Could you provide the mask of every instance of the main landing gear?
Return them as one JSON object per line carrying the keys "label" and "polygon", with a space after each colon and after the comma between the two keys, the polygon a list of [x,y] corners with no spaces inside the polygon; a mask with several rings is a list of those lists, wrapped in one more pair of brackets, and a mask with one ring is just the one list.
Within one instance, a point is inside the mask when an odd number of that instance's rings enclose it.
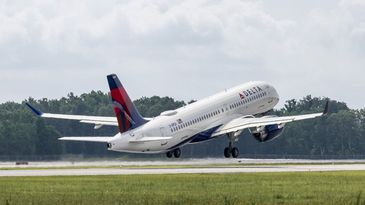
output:
{"label": "main landing gear", "polygon": [[237,158],[239,155],[239,149],[237,147],[233,147],[233,143],[238,141],[238,138],[242,131],[239,132],[231,133],[228,134],[229,141],[230,139],[228,147],[227,146],[224,150],[224,156],[227,158],[234,157],[232,158]]}
{"label": "main landing gear", "polygon": [[166,153],[166,155],[168,158],[172,158],[173,155],[175,158],[179,158],[181,155],[181,149],[179,148],[177,148],[173,150]]}
{"label": "main landing gear", "polygon": [[230,158],[232,156],[233,158],[237,158],[239,155],[239,149],[236,147],[232,147],[232,142],[230,142],[228,148],[227,146],[224,150],[224,155],[226,158]]}

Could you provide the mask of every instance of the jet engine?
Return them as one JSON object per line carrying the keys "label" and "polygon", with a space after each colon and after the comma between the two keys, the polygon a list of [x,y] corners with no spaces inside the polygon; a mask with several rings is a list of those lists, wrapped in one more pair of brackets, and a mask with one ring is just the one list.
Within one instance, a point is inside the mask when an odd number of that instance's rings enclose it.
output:
{"label": "jet engine", "polygon": [[275,124],[271,125],[268,125],[256,128],[257,129],[250,129],[251,134],[255,137],[254,138],[260,142],[265,142],[270,141],[280,136],[284,130],[284,124]]}

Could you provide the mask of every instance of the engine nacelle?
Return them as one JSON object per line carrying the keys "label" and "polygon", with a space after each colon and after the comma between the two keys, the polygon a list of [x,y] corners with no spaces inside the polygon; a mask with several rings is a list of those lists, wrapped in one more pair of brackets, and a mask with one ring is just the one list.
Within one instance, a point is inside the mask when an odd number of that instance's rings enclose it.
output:
{"label": "engine nacelle", "polygon": [[284,130],[284,125],[279,125],[275,124],[273,125],[269,125],[262,127],[258,128],[255,130],[250,130],[250,131],[254,137],[254,138],[260,142],[265,142],[270,141],[280,136]]}

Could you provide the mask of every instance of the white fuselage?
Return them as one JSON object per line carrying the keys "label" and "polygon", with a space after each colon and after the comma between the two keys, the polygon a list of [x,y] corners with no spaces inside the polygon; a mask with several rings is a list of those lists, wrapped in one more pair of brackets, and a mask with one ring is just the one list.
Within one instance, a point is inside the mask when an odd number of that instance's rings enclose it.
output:
{"label": "white fuselage", "polygon": [[[279,97],[275,89],[265,82],[249,82],[196,102],[185,106],[173,111],[164,112],[147,123],[137,128],[124,133],[118,133],[110,142],[110,146],[109,150],[134,153],[161,153],[166,152],[193,142],[196,135],[208,130],[212,132],[214,130],[236,118],[244,116],[250,116],[264,113],[272,109],[279,102]],[[172,137],[166,140],[142,142],[130,142],[145,137]],[[201,141],[209,140],[213,138],[207,138]]]}

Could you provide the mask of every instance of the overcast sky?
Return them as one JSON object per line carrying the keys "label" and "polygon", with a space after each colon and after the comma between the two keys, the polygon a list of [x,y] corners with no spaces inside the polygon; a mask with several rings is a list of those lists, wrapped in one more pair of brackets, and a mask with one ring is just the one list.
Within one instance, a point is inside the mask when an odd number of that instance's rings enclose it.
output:
{"label": "overcast sky", "polygon": [[60,98],[70,92],[79,94],[93,90],[108,91],[106,75],[112,73],[117,74],[133,99],[143,96],[170,96],[181,100],[200,99],[230,87],[252,80],[264,80],[275,86],[281,97],[281,106],[287,99],[300,98],[308,94],[315,96],[327,96],[333,99],[346,102],[352,108],[365,108],[365,0],[359,0],[256,0],[229,0],[225,1],[211,0],[190,0],[182,1],[160,0],[151,1],[139,0],[102,1],[96,0],[0,0],[0,102],[13,101],[19,102],[31,96],[35,98]]}

